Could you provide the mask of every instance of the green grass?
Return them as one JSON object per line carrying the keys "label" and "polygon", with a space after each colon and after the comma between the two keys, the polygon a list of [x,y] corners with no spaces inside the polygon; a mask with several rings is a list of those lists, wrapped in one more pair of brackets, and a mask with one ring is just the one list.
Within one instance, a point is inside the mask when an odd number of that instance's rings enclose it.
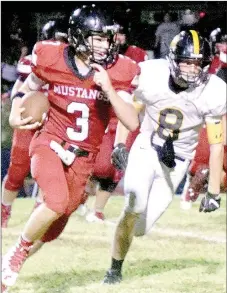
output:
{"label": "green grass", "polygon": [[[168,210],[155,225],[154,230],[150,235],[134,239],[131,249],[125,261],[123,272],[123,283],[113,286],[106,286],[100,285],[103,277],[110,264],[111,245],[114,229],[114,225],[88,223],[82,218],[74,214],[71,218],[64,232],[58,240],[48,244],[26,262],[15,286],[10,289],[9,293],[119,293],[215,293],[226,293],[226,242],[226,218],[225,197],[223,197],[222,209],[210,214],[199,213],[197,202],[190,211],[183,211],[179,209],[179,198],[176,197]],[[18,199],[14,206],[12,217],[8,229],[3,230],[2,241],[3,253],[16,241],[31,211],[34,202],[30,199]],[[106,217],[115,222],[124,204],[123,197],[112,197],[107,206],[106,211]],[[89,207],[93,202],[94,198],[89,198]],[[181,234],[185,231],[189,234]]]}

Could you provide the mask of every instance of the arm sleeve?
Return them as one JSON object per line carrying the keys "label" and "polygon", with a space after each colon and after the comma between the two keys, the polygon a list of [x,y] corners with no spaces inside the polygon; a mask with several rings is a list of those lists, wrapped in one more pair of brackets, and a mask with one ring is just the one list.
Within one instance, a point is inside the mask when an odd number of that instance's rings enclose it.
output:
{"label": "arm sleeve", "polygon": [[222,121],[222,116],[214,116],[212,117],[207,117],[206,120],[206,124],[208,140],[209,144],[215,144],[222,143],[223,141],[223,137],[224,137]]}

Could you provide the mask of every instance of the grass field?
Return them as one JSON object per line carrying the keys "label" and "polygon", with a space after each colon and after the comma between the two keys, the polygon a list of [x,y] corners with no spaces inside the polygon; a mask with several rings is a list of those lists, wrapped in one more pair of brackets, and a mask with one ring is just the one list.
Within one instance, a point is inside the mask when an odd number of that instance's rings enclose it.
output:
{"label": "grass field", "polygon": [[[199,203],[195,203],[191,211],[183,211],[179,209],[179,197],[175,198],[168,210],[156,224],[151,235],[133,239],[133,244],[124,264],[123,275],[123,283],[113,286],[102,285],[101,282],[106,270],[110,264],[111,243],[114,231],[114,225],[88,223],[81,217],[74,214],[64,232],[58,240],[48,244],[26,262],[15,286],[10,289],[9,293],[119,293],[222,293],[226,292],[226,199],[223,195],[222,208],[214,213],[206,214],[197,212]],[[2,236],[2,246],[3,254],[16,240],[34,204],[33,199],[18,199],[14,206],[12,218],[8,229],[4,230]],[[123,205],[123,197],[112,197],[106,209],[106,215],[111,222],[115,222]],[[94,198],[90,198],[89,207],[93,203]]]}

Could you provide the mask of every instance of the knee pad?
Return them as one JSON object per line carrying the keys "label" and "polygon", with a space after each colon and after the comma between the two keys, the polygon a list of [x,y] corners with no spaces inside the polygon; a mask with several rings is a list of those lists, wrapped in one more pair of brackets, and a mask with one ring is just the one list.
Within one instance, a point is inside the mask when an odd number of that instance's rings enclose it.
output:
{"label": "knee pad", "polygon": [[113,182],[113,180],[109,178],[100,178],[96,177],[95,180],[99,183],[99,187],[102,191],[106,191],[112,193],[115,189],[117,185],[117,183],[115,182]]}
{"label": "knee pad", "polygon": [[69,217],[65,215],[63,215],[58,218],[58,219],[54,221],[43,236],[40,240],[45,243],[47,242],[51,242],[52,241],[59,237],[59,236],[63,231],[65,227],[68,222]]}

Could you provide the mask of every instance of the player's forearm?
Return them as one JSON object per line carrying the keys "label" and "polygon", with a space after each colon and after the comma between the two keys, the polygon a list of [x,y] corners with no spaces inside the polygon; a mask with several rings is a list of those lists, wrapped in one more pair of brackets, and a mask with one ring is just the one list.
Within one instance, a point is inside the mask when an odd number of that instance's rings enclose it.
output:
{"label": "player's forearm", "polygon": [[121,143],[125,144],[129,133],[130,131],[119,121],[118,120],[118,124],[117,126],[115,138],[114,147],[120,143]]}
{"label": "player's forearm", "polygon": [[[9,118],[9,124],[13,127],[12,123],[11,123],[14,117],[16,117],[20,115],[20,111],[22,100],[22,96],[30,91],[31,91],[28,85],[25,80],[25,82],[18,88],[17,89],[16,93],[12,96],[12,103],[11,110]],[[20,96],[17,97],[17,96],[18,92]]]}
{"label": "player's forearm", "polygon": [[220,193],[220,189],[221,177],[223,166],[223,153],[224,155],[223,148],[223,144],[221,143],[217,143],[219,144],[214,144],[210,145],[210,150],[209,169],[209,178],[208,191],[213,194],[218,194]]}
{"label": "player's forearm", "polygon": [[21,98],[23,97],[23,93],[24,95],[32,91],[36,91],[40,90],[45,83],[45,82],[38,78],[34,73],[30,73],[29,75],[15,94],[12,98],[12,103],[11,112],[9,118],[9,122],[12,127],[14,127],[12,122],[14,118],[20,116],[21,112],[21,110],[20,112],[22,100]]}
{"label": "player's forearm", "polygon": [[9,117],[9,125],[14,128],[14,126],[12,122],[14,117],[16,117],[20,115],[20,110],[19,110],[21,107],[21,98],[14,98],[12,101],[11,109]]}
{"label": "player's forearm", "polygon": [[139,125],[139,120],[137,112],[133,106],[133,105],[124,101],[116,92],[113,88],[106,92],[106,93],[111,103],[118,118],[122,123],[125,127],[131,131],[135,131],[136,129]]}

